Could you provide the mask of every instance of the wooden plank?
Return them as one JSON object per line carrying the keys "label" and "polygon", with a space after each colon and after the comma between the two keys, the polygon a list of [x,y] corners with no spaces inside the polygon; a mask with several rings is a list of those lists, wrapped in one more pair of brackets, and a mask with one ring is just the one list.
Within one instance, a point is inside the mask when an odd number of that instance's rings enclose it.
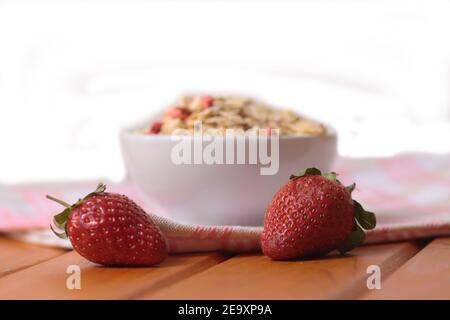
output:
{"label": "wooden plank", "polygon": [[[143,292],[152,292],[202,271],[225,260],[229,256],[219,253],[187,254],[171,256],[160,265],[156,267],[144,268],[106,268],[94,265],[81,257],[76,252],[70,252],[61,256],[27,269],[8,275],[0,280],[0,299],[104,299],[131,298]],[[81,273],[81,289],[67,290],[66,282],[69,276],[66,272],[69,265],[76,265],[80,267]]]}
{"label": "wooden plank", "polygon": [[397,270],[387,279],[381,282],[381,289],[372,291],[363,298],[369,299],[450,299],[450,238],[442,238],[434,240],[429,244],[415,256]]}
{"label": "wooden plank", "polygon": [[151,292],[138,297],[144,299],[304,299],[312,299],[335,298],[340,299],[355,298],[367,289],[367,267],[374,264],[380,266],[382,273],[386,275],[390,273],[419,251],[421,247],[418,243],[410,242],[405,243],[374,245],[357,248],[352,253],[345,256],[332,255],[319,259],[287,262],[273,261],[261,255],[241,255],[230,259],[216,266],[194,276],[156,292]]}
{"label": "wooden plank", "polygon": [[64,250],[45,247],[21,242],[4,237],[0,237],[0,277],[4,276],[17,271],[40,263],[58,256],[67,252]]}

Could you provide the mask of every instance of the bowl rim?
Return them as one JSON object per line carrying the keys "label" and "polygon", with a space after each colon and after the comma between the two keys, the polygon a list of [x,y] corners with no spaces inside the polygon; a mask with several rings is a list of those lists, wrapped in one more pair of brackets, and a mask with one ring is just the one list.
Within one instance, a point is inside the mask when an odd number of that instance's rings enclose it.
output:
{"label": "bowl rim", "polygon": [[[173,141],[173,135],[169,135],[145,134],[137,131],[138,128],[143,128],[147,122],[141,122],[142,125],[133,125],[125,127],[120,130],[120,136],[129,138],[147,140]],[[329,137],[337,138],[337,132],[335,128],[321,121],[317,121],[320,123],[326,128],[326,132],[323,134],[318,134],[292,135],[279,135],[279,139],[284,140],[298,140],[318,138]],[[178,135],[177,137],[182,137],[186,139],[198,139],[204,136],[195,135],[188,135],[182,136]],[[244,136],[250,138],[258,138],[258,136]],[[233,138],[236,136],[221,136],[227,138]]]}

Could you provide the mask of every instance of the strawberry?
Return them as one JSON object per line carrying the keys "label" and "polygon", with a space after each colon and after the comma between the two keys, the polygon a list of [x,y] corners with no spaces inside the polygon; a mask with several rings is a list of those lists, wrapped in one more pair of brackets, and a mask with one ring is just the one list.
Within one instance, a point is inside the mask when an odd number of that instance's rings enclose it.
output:
{"label": "strawberry", "polygon": [[205,109],[210,107],[212,106],[214,102],[214,98],[211,96],[206,95],[208,96],[203,96],[201,100],[202,107]]}
{"label": "strawberry", "polygon": [[147,134],[158,134],[161,130],[163,124],[164,123],[160,121],[156,121],[144,132]]}
{"label": "strawberry", "polygon": [[166,111],[166,115],[171,118],[175,119],[179,119],[183,121],[185,120],[189,117],[190,113],[191,112],[187,109],[182,107],[172,107]]}
{"label": "strawberry", "polygon": [[51,227],[55,234],[63,238],[69,238],[75,251],[85,258],[95,263],[107,266],[148,266],[160,263],[167,257],[168,253],[166,241],[160,230],[142,208],[126,196],[114,193],[105,192],[106,186],[100,183],[96,190],[74,204],[70,205],[63,201],[50,196],[48,198],[66,207],[64,211],[54,217],[53,223],[56,228]]}
{"label": "strawberry", "polygon": [[310,168],[297,175],[292,175],[289,182],[278,191],[267,208],[261,240],[262,249],[264,254],[275,260],[284,260],[301,258],[307,256],[325,254],[335,249],[339,250],[342,254],[361,244],[365,238],[365,233],[363,229],[373,229],[376,224],[375,215],[371,212],[365,211],[359,203],[351,198],[351,194],[355,187],[355,183],[347,187],[343,186],[340,181],[336,179],[336,172],[322,174],[317,168]]}

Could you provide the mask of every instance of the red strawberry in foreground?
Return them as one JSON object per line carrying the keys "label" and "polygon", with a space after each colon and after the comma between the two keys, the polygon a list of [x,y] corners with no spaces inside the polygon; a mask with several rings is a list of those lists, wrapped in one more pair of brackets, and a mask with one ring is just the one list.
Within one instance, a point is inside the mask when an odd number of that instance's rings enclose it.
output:
{"label": "red strawberry in foreground", "polygon": [[62,201],[49,196],[46,197],[66,207],[64,211],[54,217],[53,222],[57,229],[52,228],[57,235],[64,238],[68,236],[74,249],[83,257],[93,262],[107,266],[148,266],[160,263],[167,257],[168,251],[165,239],[160,230],[142,208],[126,196],[118,194],[105,192],[106,186],[100,183],[96,190],[74,204],[70,205]]}
{"label": "red strawberry in foreground", "polygon": [[351,194],[356,184],[345,187],[336,178],[336,173],[330,173],[322,174],[317,168],[309,168],[300,174],[291,176],[290,181],[277,192],[268,207],[266,213],[261,241],[263,253],[275,260],[282,260],[295,259],[307,256],[325,254],[337,248],[342,253],[349,251],[363,242],[365,238],[365,233],[363,229],[373,229],[376,224],[375,215],[371,212],[365,211],[357,201],[352,200]]}

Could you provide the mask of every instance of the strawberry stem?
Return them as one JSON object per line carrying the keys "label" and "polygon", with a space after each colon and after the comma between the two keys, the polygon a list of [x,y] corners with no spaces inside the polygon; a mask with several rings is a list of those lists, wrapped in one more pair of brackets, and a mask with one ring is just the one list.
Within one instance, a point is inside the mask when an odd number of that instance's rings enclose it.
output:
{"label": "strawberry stem", "polygon": [[64,201],[56,198],[50,195],[46,195],[46,198],[55,202],[67,208],[71,206],[71,205]]}

